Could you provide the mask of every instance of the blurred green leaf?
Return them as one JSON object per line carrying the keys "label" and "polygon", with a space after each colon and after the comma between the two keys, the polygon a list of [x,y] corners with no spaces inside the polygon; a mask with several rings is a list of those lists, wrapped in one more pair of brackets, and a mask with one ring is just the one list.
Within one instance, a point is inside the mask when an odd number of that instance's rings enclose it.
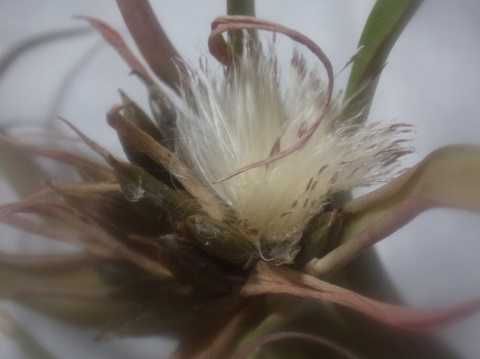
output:
{"label": "blurred green leaf", "polygon": [[390,51],[404,28],[416,11],[423,0],[377,0],[368,18],[362,33],[358,46],[359,52],[355,55],[345,95],[345,100],[348,104],[344,111],[346,118],[357,114],[361,111],[364,111],[357,121],[360,122],[364,121],[367,117],[380,75]]}
{"label": "blurred green leaf", "polygon": [[343,244],[320,259],[312,260],[308,266],[309,272],[316,275],[321,275],[338,268],[348,263],[365,248],[383,239],[424,211],[436,207],[447,207],[480,212],[480,146],[468,145],[451,145],[435,151],[418,164],[386,185],[364,196],[353,200],[344,207],[346,219],[342,237]]}
{"label": "blurred green leaf", "polygon": [[[30,155],[20,153],[7,147],[2,145],[0,148],[0,174],[2,179],[12,186],[18,195],[23,196],[28,195],[48,178],[46,172],[34,161]],[[23,40],[6,50],[0,59],[0,79],[2,79],[21,57],[31,51],[58,41],[69,41],[73,38],[81,36],[87,35],[92,31],[88,28],[82,27],[69,29],[51,31],[34,35]],[[0,128],[0,132],[4,133],[4,128]]]}
{"label": "blurred green leaf", "polygon": [[8,313],[4,311],[0,311],[0,333],[15,341],[19,350],[24,354],[26,358],[45,359],[55,359],[56,357],[45,348],[25,329]]}
{"label": "blurred green leaf", "polygon": [[0,264],[0,297],[13,300],[20,304],[30,307],[43,313],[74,324],[84,326],[102,327],[109,324],[116,318],[120,317],[122,312],[128,313],[129,304],[121,301],[112,301],[109,288],[99,276],[95,270],[80,266],[69,268],[59,268],[55,271],[51,270],[40,270],[35,266],[28,268],[25,264],[21,267],[9,264]]}
{"label": "blurred green leaf", "polygon": [[45,183],[49,177],[47,173],[39,164],[34,161],[33,156],[21,152],[6,145],[0,145],[0,168],[1,180],[7,182],[11,187],[19,196],[23,197],[30,194],[35,190],[40,188]]}

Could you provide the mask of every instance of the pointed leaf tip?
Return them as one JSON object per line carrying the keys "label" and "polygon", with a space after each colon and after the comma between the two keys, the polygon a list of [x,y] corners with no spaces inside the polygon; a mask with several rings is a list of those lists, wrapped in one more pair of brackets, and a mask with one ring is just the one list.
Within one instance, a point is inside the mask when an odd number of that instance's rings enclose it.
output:
{"label": "pointed leaf tip", "polygon": [[119,54],[122,58],[129,66],[132,72],[136,74],[148,85],[152,85],[153,81],[144,65],[140,62],[129,48],[119,33],[106,23],[94,17],[77,15],[79,16],[74,16],[75,19],[84,20],[88,22],[92,27],[100,33],[103,37]]}
{"label": "pointed leaf tip", "polygon": [[345,118],[349,118],[362,112],[357,118],[358,123],[366,120],[375,92],[379,77],[389,54],[399,36],[416,11],[424,0],[377,0],[368,18],[363,30],[358,46],[361,50],[356,54],[348,82],[344,100],[347,105],[344,111]]}
{"label": "pointed leaf tip", "polygon": [[126,0],[117,0],[117,4],[128,28],[138,47],[144,58],[154,73],[162,80],[173,88],[176,88],[179,82],[179,76],[175,61],[178,63],[178,66],[182,66],[181,58],[158,21],[148,0],[138,0],[134,1]]}
{"label": "pointed leaf tip", "polygon": [[480,212],[480,146],[470,145],[451,145],[435,151],[418,164],[386,185],[368,194],[353,200],[344,207],[346,218],[340,246],[336,248],[320,259],[313,259],[307,266],[307,271],[314,275],[319,276],[338,269],[346,265],[366,248],[383,239],[410,221],[423,211],[437,207],[448,207]]}

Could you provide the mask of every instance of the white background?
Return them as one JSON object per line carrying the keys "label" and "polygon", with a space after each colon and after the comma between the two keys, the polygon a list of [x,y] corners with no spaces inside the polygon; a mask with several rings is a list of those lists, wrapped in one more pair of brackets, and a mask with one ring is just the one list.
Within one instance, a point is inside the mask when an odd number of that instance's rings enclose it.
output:
{"label": "white background", "polygon": [[[446,144],[463,142],[480,143],[480,72],[478,68],[480,61],[480,1],[425,0],[424,4],[393,50],[381,80],[370,117],[377,120],[396,120],[416,125],[415,159],[419,159],[432,150]],[[435,210],[421,216],[377,246],[386,266],[409,303],[419,307],[449,304],[480,295],[480,280],[478,263],[480,223],[476,215],[446,210]],[[0,122],[14,119],[43,121],[52,110],[52,103],[65,75],[99,39],[93,34],[78,40],[58,43],[35,51],[22,58],[0,83]],[[338,70],[354,52],[361,28],[373,3],[369,0],[257,0],[257,15],[300,30],[317,41],[330,56]],[[104,115],[112,104],[118,102],[116,89],[122,87],[138,100],[144,99],[144,91],[134,78],[128,76],[127,67],[108,46],[102,46],[82,69],[68,89],[65,100],[56,111],[73,121],[88,133],[113,150],[120,149],[112,132],[104,121]],[[79,22],[71,19],[71,15],[83,14],[96,16],[106,20],[126,34],[125,28],[113,0],[44,0],[1,0],[0,5],[0,54],[21,39],[48,30],[78,26]],[[60,358],[130,358],[142,353],[142,358],[163,358],[174,344],[151,339],[143,340],[115,340],[110,343],[93,343],[94,334],[82,332],[6,303],[0,303],[0,308],[13,312],[22,324],[26,325],[34,336]],[[210,21],[225,12],[223,1],[152,0],[161,21],[179,50],[189,60],[201,53],[205,53]],[[467,358],[477,358],[480,347],[480,314],[443,332],[443,336]],[[0,338],[0,357],[5,358],[21,358],[10,341]],[[21,239],[2,229],[2,246],[19,249]],[[14,198],[5,185],[0,183],[1,203]]]}

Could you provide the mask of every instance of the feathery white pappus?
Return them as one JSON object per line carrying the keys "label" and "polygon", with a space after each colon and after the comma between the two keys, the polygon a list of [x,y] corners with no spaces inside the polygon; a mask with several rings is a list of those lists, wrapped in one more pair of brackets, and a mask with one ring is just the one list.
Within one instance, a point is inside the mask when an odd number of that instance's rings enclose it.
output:
{"label": "feathery white pappus", "polygon": [[249,170],[223,182],[217,181],[248,164],[267,158],[279,139],[281,150],[298,140],[299,133],[322,114],[326,87],[320,76],[320,71],[295,50],[286,69],[286,76],[282,77],[274,43],[270,42],[267,46],[245,47],[242,54],[228,70],[222,67],[215,68],[201,60],[198,70],[190,67],[185,75],[185,86],[178,95],[169,92],[168,96],[178,115],[177,123],[178,129],[177,151],[180,158],[186,161],[196,175],[234,210],[240,223],[259,234],[256,238],[266,242],[287,241],[291,244],[283,255],[285,261],[291,261],[298,251],[297,244],[308,221],[322,210],[330,195],[383,181],[399,172],[397,159],[410,151],[405,136],[411,130],[409,125],[371,123],[364,125],[355,125],[353,119],[340,118],[342,110],[339,96],[334,100],[315,133],[303,148],[271,164]]}

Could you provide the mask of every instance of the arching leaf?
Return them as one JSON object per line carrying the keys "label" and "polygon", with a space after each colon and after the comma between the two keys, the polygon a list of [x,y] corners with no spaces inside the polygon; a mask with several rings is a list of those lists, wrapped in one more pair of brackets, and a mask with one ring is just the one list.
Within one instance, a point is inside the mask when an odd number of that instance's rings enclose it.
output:
{"label": "arching leaf", "polygon": [[128,0],[117,0],[117,4],[128,28],[138,47],[144,58],[152,70],[160,79],[174,88],[178,85],[179,79],[178,73],[175,62],[182,59],[171,42],[157,19],[151,6],[147,0],[138,0],[133,2]]}
{"label": "arching leaf", "polygon": [[349,101],[344,113],[347,118],[363,110],[363,114],[358,119],[359,123],[367,118],[369,109],[374,96],[379,77],[390,51],[404,28],[416,11],[423,0],[377,0],[369,16],[362,33],[358,46],[360,50],[354,57],[351,71],[345,95],[345,100]]}
{"label": "arching leaf", "polygon": [[466,145],[451,145],[435,151],[428,156],[421,162],[388,184],[379,189],[352,201],[345,206],[346,221],[342,237],[343,244],[338,247],[322,258],[312,260],[307,266],[307,270],[314,275],[321,275],[344,266],[365,248],[383,239],[408,222],[424,210],[436,207],[446,207],[464,209],[474,211],[480,211],[480,146]]}
{"label": "arching leaf", "polygon": [[43,346],[19,323],[7,312],[3,311],[0,311],[0,335],[4,335],[8,338],[14,340],[19,351],[28,358],[45,359],[55,359],[56,357],[47,349]]}
{"label": "arching leaf", "polygon": [[462,319],[477,312],[480,308],[480,298],[439,310],[419,310],[381,302],[367,297],[347,289],[316,278],[304,273],[285,268],[271,266],[264,262],[259,262],[256,268],[242,289],[241,294],[245,296],[253,296],[271,294],[287,295],[324,302],[331,302],[356,311],[374,320],[392,327],[415,332],[426,331],[443,326]]}

